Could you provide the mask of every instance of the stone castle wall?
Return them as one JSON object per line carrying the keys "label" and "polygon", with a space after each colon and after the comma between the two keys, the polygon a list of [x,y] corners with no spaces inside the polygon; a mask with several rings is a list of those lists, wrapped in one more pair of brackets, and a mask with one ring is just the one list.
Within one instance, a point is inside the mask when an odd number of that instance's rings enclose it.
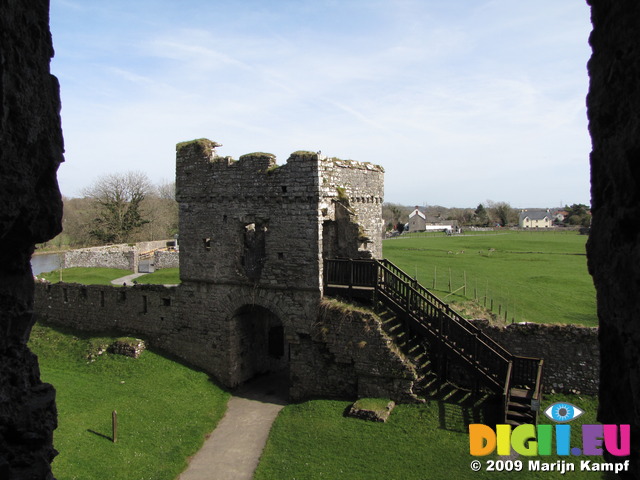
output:
{"label": "stone castle wall", "polygon": [[[382,330],[376,316],[370,312],[354,310],[332,301],[322,301],[316,309],[310,306],[307,311],[300,310],[298,316],[312,321],[299,323],[286,312],[304,306],[304,296],[297,300],[265,290],[256,291],[246,290],[243,297],[237,297],[236,293],[210,285],[168,287],[152,285],[122,287],[37,283],[35,305],[39,320],[76,329],[97,332],[109,331],[144,337],[152,345],[170,353],[210,373],[226,386],[235,386],[253,372],[242,367],[243,352],[236,313],[247,303],[268,309],[286,325],[285,332],[290,353],[291,398],[298,399],[315,396],[336,397],[389,397],[401,402],[414,400],[412,389],[415,373],[393,346],[391,340]],[[545,358],[544,383],[545,392],[597,394],[599,359],[598,353],[597,328],[561,325],[517,324],[504,327],[490,326],[485,321],[475,321],[476,325],[514,354]]]}
{"label": "stone castle wall", "polygon": [[598,394],[598,375],[600,364],[597,327],[584,327],[572,325],[551,325],[530,323],[501,326],[488,325],[486,321],[473,322],[488,335],[514,355],[544,358],[543,382],[544,391],[548,393],[579,393],[593,395]]}
{"label": "stone castle wall", "polygon": [[277,166],[274,155],[262,153],[244,155],[237,161],[215,154],[216,144],[206,139],[179,144],[177,154],[176,197],[180,205],[181,258],[180,268],[183,281],[201,281],[222,284],[251,284],[266,288],[276,287],[320,292],[322,288],[322,257],[333,256],[338,247],[329,249],[323,236],[325,224],[334,222],[344,209],[350,221],[341,223],[352,229],[334,240],[350,245],[341,247],[341,251],[360,252],[365,256],[381,257],[383,182],[383,170],[377,166],[358,162],[329,159],[312,152],[294,152],[284,165]]}
{"label": "stone castle wall", "polygon": [[[248,300],[240,298],[230,298],[209,284],[195,288],[148,285],[121,287],[38,282],[35,289],[36,315],[39,321],[89,332],[108,332],[143,337],[150,345],[168,352],[209,373],[225,386],[232,387],[247,379],[242,376],[255,373],[242,365],[248,358],[240,353],[246,348],[255,349],[260,345],[243,345],[236,312]],[[371,313],[356,311],[332,302],[310,311],[299,311],[300,316],[313,319],[304,331],[296,332],[286,329],[287,344],[290,349],[287,353],[291,383],[290,395],[293,400],[317,396],[331,397],[386,396],[398,401],[414,400],[412,389],[415,372],[405,364],[382,329],[379,320]],[[265,289],[250,300],[254,306],[269,305],[275,316],[292,325],[295,321],[287,317],[286,311],[296,307],[293,299],[281,296],[271,297]]]}
{"label": "stone castle wall", "polygon": [[176,197],[180,206],[180,272],[183,282],[206,282],[220,284],[246,284],[280,288],[316,291],[318,299],[321,286],[318,267],[318,200],[320,179],[316,172],[317,159],[311,154],[293,154],[287,164],[276,168],[274,156],[267,154],[254,154],[242,156],[238,161],[216,155],[212,142],[196,141],[179,146],[177,154],[176,185]]}

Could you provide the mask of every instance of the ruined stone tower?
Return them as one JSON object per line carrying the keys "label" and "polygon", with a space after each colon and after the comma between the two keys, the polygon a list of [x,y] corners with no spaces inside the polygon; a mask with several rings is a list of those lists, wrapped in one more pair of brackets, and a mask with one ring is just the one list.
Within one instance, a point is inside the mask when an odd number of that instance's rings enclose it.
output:
{"label": "ruined stone tower", "polygon": [[318,306],[323,293],[323,259],[337,257],[368,258],[381,256],[382,233],[383,171],[380,166],[325,157],[312,152],[294,152],[283,166],[277,166],[273,154],[255,153],[242,156],[238,161],[216,155],[217,143],[202,139],[177,145],[176,196],[180,206],[180,248],[181,300],[190,303],[181,310],[191,312],[190,324],[208,325],[206,334],[212,337],[209,354],[216,356],[215,366],[208,366],[224,384],[234,386],[263,371],[280,369],[295,363],[295,347],[302,337],[309,336],[318,315]]}

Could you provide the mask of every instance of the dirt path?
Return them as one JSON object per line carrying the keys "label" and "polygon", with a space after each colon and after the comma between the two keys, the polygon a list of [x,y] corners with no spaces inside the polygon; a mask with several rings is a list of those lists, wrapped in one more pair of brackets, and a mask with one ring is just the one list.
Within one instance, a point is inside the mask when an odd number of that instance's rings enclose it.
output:
{"label": "dirt path", "polygon": [[136,274],[131,274],[111,281],[111,284],[118,285],[122,285],[126,283],[127,285],[131,285],[133,282],[133,280],[143,275],[145,275],[145,273],[134,273]]}
{"label": "dirt path", "polygon": [[186,470],[179,476],[177,480],[251,480],[274,420],[286,403],[282,377],[264,376],[244,385],[237,390],[229,400],[226,413],[199,451],[191,460]]}

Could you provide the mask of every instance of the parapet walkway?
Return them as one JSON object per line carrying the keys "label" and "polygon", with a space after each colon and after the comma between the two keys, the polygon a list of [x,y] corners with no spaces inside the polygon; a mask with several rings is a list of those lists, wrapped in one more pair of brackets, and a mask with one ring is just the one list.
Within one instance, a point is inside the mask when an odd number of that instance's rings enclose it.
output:
{"label": "parapet walkway", "polygon": [[241,386],[229,400],[226,413],[202,447],[191,460],[186,470],[179,476],[177,480],[251,480],[260,458],[273,422],[286,403],[286,396],[283,378],[270,375],[258,378]]}

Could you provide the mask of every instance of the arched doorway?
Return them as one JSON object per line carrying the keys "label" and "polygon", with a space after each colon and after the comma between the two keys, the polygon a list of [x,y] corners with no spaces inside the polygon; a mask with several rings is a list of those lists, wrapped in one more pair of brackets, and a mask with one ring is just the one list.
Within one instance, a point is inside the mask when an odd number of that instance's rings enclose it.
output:
{"label": "arched doorway", "polygon": [[265,374],[276,374],[288,378],[289,356],[289,346],[285,339],[284,328],[279,318],[269,310],[263,307],[255,305],[245,305],[236,311],[232,319],[232,324],[235,330],[236,372],[236,383],[243,383],[257,376]]}

